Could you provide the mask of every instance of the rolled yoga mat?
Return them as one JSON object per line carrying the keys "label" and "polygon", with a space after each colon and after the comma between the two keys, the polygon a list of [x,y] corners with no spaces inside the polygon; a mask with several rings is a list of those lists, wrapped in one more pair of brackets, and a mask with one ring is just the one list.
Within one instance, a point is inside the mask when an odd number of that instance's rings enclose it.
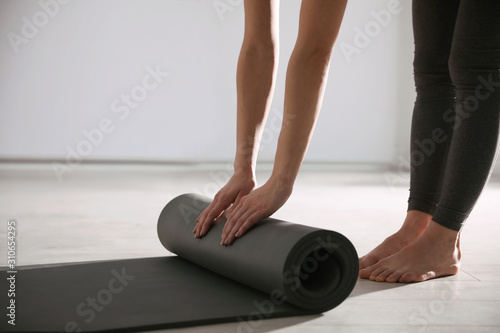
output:
{"label": "rolled yoga mat", "polygon": [[[128,332],[235,321],[239,332],[253,331],[266,318],[316,314],[330,310],[346,299],[356,284],[359,264],[356,251],[350,241],[339,233],[269,218],[262,220],[230,246],[220,246],[220,237],[225,219],[224,215],[217,219],[208,234],[201,239],[195,239],[192,232],[198,216],[209,203],[211,199],[194,194],[186,194],[173,199],[161,212],[158,223],[158,236],[165,248],[178,256],[174,256],[51,265],[18,267],[15,276],[15,298],[7,297],[7,290],[13,286],[4,276],[0,281],[3,312],[15,300],[15,326],[8,323],[12,318],[12,310],[7,310],[0,323],[1,332]],[[9,277],[8,268],[2,267],[3,275]]]}

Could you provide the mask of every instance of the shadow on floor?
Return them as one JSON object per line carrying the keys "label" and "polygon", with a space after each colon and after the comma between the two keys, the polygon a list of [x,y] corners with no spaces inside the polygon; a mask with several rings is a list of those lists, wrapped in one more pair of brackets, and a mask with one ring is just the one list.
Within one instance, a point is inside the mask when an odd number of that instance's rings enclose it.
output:
{"label": "shadow on floor", "polygon": [[198,326],[182,328],[152,331],[149,333],[200,333],[241,332],[264,333],[271,332],[276,330],[301,324],[318,318],[323,316],[323,314],[316,315],[313,315],[267,319],[250,323],[241,321],[241,322]]}
{"label": "shadow on floor", "polygon": [[371,293],[378,292],[391,289],[403,287],[409,284],[405,283],[395,283],[377,282],[366,279],[362,279],[358,277],[357,283],[354,288],[349,297],[351,298]]}

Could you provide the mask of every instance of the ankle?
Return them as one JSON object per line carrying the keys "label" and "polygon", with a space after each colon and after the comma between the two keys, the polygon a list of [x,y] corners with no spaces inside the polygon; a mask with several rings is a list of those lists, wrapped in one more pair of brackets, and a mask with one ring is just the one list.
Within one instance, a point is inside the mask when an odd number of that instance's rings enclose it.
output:
{"label": "ankle", "polygon": [[431,220],[433,216],[429,214],[421,211],[415,210],[409,210],[406,215],[405,222],[412,223],[423,223],[424,221],[428,224]]}
{"label": "ankle", "polygon": [[417,237],[421,235],[424,232],[432,218],[432,216],[426,213],[420,211],[414,210],[409,210],[407,214],[404,222],[398,232],[399,233],[404,236]]}
{"label": "ankle", "polygon": [[431,236],[434,237],[442,243],[445,244],[454,244],[456,247],[459,244],[460,232],[450,229],[439,224],[431,220],[427,229],[427,233]]}

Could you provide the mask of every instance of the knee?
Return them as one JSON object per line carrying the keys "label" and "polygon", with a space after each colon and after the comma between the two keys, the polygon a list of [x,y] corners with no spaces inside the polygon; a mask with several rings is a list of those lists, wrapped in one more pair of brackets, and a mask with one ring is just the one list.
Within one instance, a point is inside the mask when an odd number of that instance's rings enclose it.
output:
{"label": "knee", "polygon": [[460,90],[465,90],[468,88],[473,88],[478,75],[477,74],[477,70],[474,69],[474,64],[470,63],[470,61],[462,58],[456,54],[451,54],[449,60],[448,65],[452,82],[455,87]]}
{"label": "knee", "polygon": [[276,34],[271,31],[266,31],[259,33],[254,32],[256,31],[245,31],[242,45],[242,49],[245,53],[261,55],[267,56],[277,54],[279,47],[279,40]]}
{"label": "knee", "polygon": [[416,52],[413,64],[415,84],[418,92],[425,92],[432,93],[439,89],[441,94],[444,90],[453,90],[453,86],[448,65],[448,56],[437,54],[433,55],[429,52]]}
{"label": "knee", "polygon": [[448,65],[452,81],[457,90],[474,90],[481,86],[486,81],[493,80],[498,82],[499,78],[500,62],[500,52],[494,52],[486,50],[474,49],[464,49],[462,50],[452,50],[449,59]]}
{"label": "knee", "polygon": [[324,45],[318,44],[297,44],[294,49],[292,56],[295,60],[296,59],[302,63],[308,63],[314,66],[324,66],[329,64],[331,58],[332,52],[332,48]]}
{"label": "knee", "polygon": [[242,46],[241,51],[242,56],[256,58],[264,60],[270,60],[274,61],[278,56],[278,43],[272,40],[267,40],[263,39],[261,40],[255,39],[245,39]]}

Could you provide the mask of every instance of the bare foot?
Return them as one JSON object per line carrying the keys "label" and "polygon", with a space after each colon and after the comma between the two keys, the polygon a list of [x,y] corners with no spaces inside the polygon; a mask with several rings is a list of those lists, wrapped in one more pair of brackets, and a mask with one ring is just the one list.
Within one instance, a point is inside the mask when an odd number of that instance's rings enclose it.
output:
{"label": "bare foot", "polygon": [[459,232],[449,229],[431,221],[428,227],[422,235],[414,242],[395,254],[381,260],[379,262],[360,271],[360,278],[368,278],[373,281],[384,282],[419,282],[438,277],[457,274],[459,270],[461,257],[460,244],[460,236]]}
{"label": "bare foot", "polygon": [[401,229],[394,234],[385,239],[382,243],[366,255],[360,258],[360,269],[366,268],[376,263],[380,260],[398,252],[402,249],[415,241],[425,230],[431,220],[432,216],[426,213],[414,210],[410,210],[407,214],[406,218]]}

